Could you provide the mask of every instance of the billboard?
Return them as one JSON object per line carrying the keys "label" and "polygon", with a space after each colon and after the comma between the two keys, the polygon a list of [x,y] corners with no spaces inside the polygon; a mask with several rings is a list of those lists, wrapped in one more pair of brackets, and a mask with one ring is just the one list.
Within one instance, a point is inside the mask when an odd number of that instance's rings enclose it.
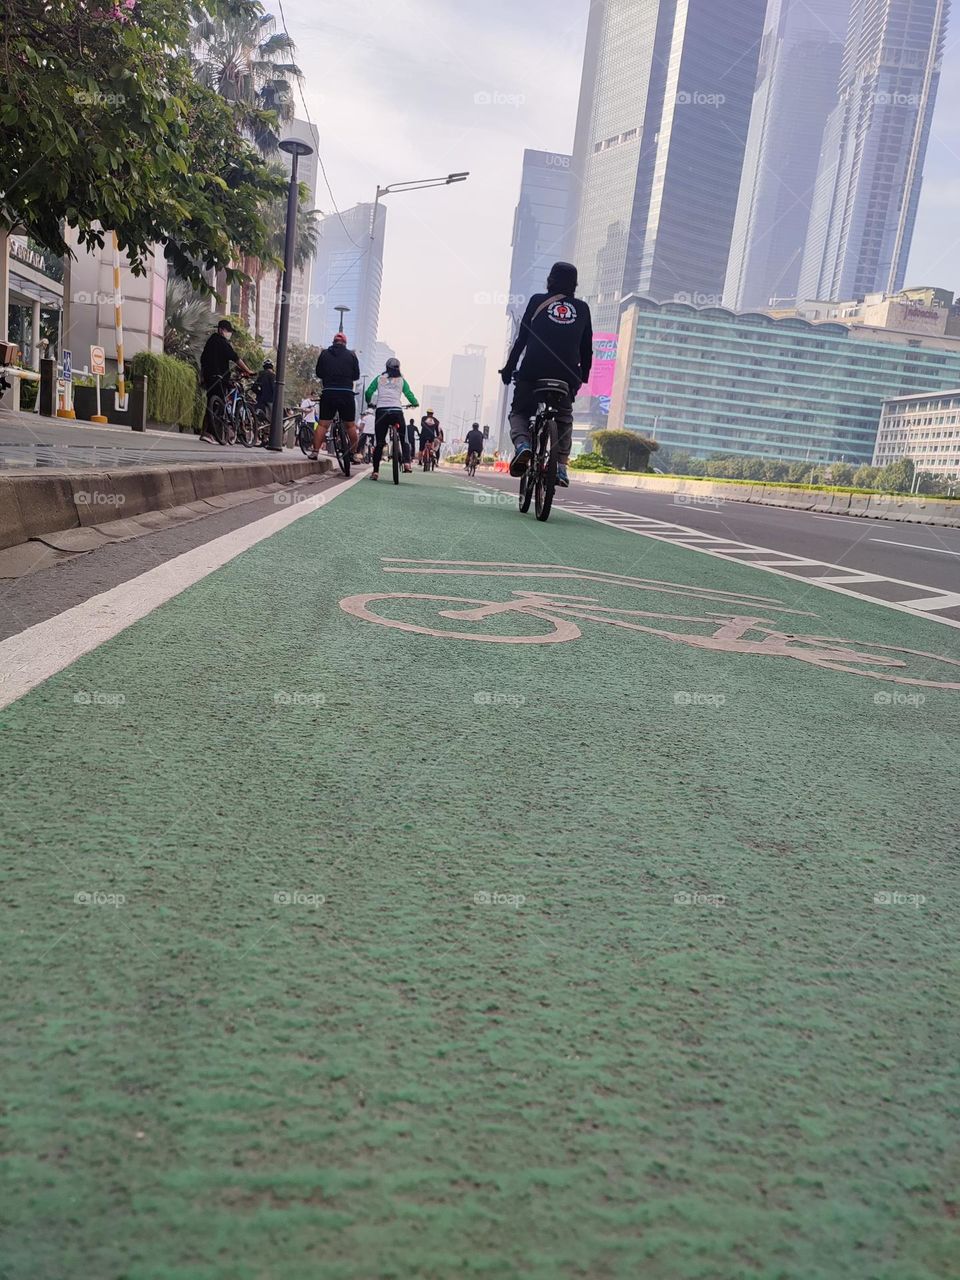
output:
{"label": "billboard", "polygon": [[596,332],[593,336],[593,346],[594,356],[591,376],[586,385],[586,393],[598,399],[606,405],[608,411],[613,388],[618,344],[618,333]]}

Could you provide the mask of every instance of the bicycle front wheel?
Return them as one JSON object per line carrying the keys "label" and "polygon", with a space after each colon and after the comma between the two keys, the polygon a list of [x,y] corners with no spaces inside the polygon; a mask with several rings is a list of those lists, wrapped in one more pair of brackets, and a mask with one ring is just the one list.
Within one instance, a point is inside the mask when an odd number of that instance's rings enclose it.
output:
{"label": "bicycle front wheel", "polygon": [[400,454],[401,452],[399,434],[396,428],[393,428],[391,436],[391,447],[392,475],[394,484],[399,486],[400,478]]}
{"label": "bicycle front wheel", "polygon": [[313,425],[299,420],[297,427],[297,440],[301,450],[304,455],[308,455],[313,451],[314,441],[314,432]]}

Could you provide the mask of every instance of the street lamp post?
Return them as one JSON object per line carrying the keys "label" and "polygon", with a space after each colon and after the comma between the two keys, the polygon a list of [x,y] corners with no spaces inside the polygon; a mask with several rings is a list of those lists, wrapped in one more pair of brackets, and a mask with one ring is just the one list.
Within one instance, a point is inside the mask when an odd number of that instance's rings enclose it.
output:
{"label": "street lamp post", "polygon": [[276,367],[276,380],[268,449],[279,452],[283,450],[283,415],[285,374],[289,328],[290,296],[293,276],[299,192],[298,175],[298,163],[300,158],[312,154],[313,147],[296,138],[289,138],[280,141],[279,148],[291,155],[291,173],[288,194],[284,257]]}
{"label": "street lamp post", "polygon": [[345,333],[343,316],[346,313],[350,312],[351,308],[345,305],[339,305],[332,308],[339,313],[339,333]]}
{"label": "street lamp post", "polygon": [[469,172],[458,172],[449,174],[445,177],[394,183],[382,187],[378,185],[371,219],[370,240],[375,238],[377,210],[382,197],[389,194],[426,189],[433,187],[449,185],[466,181],[469,176]]}

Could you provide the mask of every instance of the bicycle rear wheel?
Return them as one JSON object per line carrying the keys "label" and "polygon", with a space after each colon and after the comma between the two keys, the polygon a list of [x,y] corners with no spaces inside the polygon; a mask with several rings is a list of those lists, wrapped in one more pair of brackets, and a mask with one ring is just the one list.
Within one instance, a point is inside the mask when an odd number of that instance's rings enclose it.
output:
{"label": "bicycle rear wheel", "polygon": [[546,423],[541,435],[541,446],[537,458],[534,484],[535,494],[535,514],[538,521],[545,521],[549,518],[555,491],[557,475],[557,452],[558,430],[555,420],[551,419]]}
{"label": "bicycle rear wheel", "polygon": [[391,433],[391,451],[392,471],[393,481],[395,485],[399,485],[400,479],[400,442],[399,433],[396,427],[393,427]]}
{"label": "bicycle rear wheel", "polygon": [[338,463],[344,476],[349,478],[350,472],[351,458],[346,431],[338,414],[332,424],[333,442]]}
{"label": "bicycle rear wheel", "polygon": [[237,440],[237,431],[236,406],[226,405],[224,413],[224,443],[228,445],[235,445]]}
{"label": "bicycle rear wheel", "polygon": [[314,439],[314,435],[313,424],[307,423],[300,419],[297,424],[297,441],[301,450],[304,455],[308,455],[313,451]]}

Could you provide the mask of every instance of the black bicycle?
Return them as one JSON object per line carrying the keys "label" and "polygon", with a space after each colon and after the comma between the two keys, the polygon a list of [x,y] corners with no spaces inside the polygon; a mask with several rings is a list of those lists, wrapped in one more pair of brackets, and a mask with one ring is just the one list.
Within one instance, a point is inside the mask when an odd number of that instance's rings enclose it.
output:
{"label": "black bicycle", "polygon": [[533,423],[532,442],[532,459],[520,482],[519,501],[520,512],[526,514],[533,500],[537,519],[545,522],[549,517],[556,487],[558,458],[558,428],[556,418],[569,399],[570,391],[566,382],[555,380],[541,380],[536,383],[537,408]]}
{"label": "black bicycle", "polygon": [[329,431],[329,437],[332,441],[335,455],[343,475],[349,478],[351,467],[352,453],[348,435],[338,410],[333,418]]}

